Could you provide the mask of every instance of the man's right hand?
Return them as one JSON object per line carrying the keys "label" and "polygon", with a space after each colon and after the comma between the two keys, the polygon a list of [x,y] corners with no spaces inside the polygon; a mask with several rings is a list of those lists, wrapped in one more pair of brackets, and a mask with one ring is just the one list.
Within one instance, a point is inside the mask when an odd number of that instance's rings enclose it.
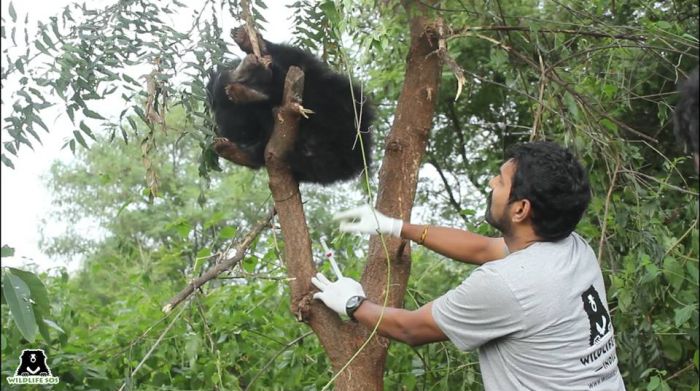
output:
{"label": "man's right hand", "polygon": [[364,205],[359,207],[337,213],[332,219],[340,221],[340,231],[364,234],[375,234],[379,233],[391,235],[396,237],[400,237],[403,224],[402,220],[388,217],[377,211],[369,205]]}

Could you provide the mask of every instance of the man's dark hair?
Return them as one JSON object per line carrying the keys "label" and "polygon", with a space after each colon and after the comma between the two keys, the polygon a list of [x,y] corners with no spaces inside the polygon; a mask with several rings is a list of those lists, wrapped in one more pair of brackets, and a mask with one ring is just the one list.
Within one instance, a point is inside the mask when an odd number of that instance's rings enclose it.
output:
{"label": "man's dark hair", "polygon": [[699,153],[698,139],[699,135],[698,120],[698,107],[699,103],[698,98],[699,91],[698,68],[696,68],[683,83],[680,84],[679,89],[680,96],[674,114],[674,126],[676,134],[685,144],[690,151],[695,154]]}
{"label": "man's dark hair", "polygon": [[535,233],[545,241],[555,241],[565,238],[573,231],[585,212],[590,200],[590,189],[587,174],[583,167],[569,151],[552,142],[531,142],[514,146],[506,152],[506,160],[513,159],[516,166],[510,190],[509,202],[525,199],[529,200],[531,205],[531,217]]}

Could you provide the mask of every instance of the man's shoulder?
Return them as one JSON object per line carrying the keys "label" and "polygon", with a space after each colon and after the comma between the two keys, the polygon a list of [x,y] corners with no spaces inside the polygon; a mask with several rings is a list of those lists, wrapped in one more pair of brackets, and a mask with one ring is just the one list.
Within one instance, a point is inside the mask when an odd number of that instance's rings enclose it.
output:
{"label": "man's shoulder", "polygon": [[552,269],[554,263],[569,262],[578,263],[582,261],[596,261],[595,253],[586,240],[573,231],[568,237],[556,242],[536,242],[524,249],[512,253],[500,260],[489,262],[481,266],[486,271],[500,275],[509,283],[512,279],[521,280],[524,275],[535,276],[540,275],[547,276]]}

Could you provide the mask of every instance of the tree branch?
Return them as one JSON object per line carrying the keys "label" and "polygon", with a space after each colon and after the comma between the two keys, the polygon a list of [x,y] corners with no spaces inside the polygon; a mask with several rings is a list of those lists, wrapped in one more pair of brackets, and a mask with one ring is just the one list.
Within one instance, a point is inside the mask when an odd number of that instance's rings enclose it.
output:
{"label": "tree branch", "polygon": [[462,208],[459,202],[455,198],[451,187],[442,169],[437,162],[435,158],[431,156],[428,161],[437,171],[439,175],[448,194],[450,204],[454,207],[455,210],[458,214],[463,220],[466,226],[468,224],[468,220],[466,216],[462,211]]}
{"label": "tree branch", "polygon": [[591,36],[601,38],[610,38],[623,40],[640,41],[645,41],[646,37],[637,35],[613,34],[598,32],[576,30],[564,29],[535,29],[525,26],[489,25],[491,26],[468,26],[454,31],[447,39],[451,39],[461,36],[467,35],[471,32],[480,31],[518,31],[544,33],[558,33],[580,35]]}
{"label": "tree branch", "polygon": [[611,196],[615,187],[618,174],[621,166],[621,162],[618,158],[607,194],[605,202],[603,219],[602,220],[601,236],[600,238],[598,250],[598,262],[601,263],[602,261],[603,251],[605,242],[605,238],[607,226],[607,220],[611,198]]}
{"label": "tree branch", "polygon": [[274,215],[275,211],[271,208],[267,216],[260,220],[246,236],[235,247],[236,252],[234,256],[218,263],[208,270],[201,276],[193,281],[185,288],[171,299],[168,304],[161,308],[163,312],[168,313],[174,308],[188,297],[197,289],[210,280],[213,279],[223,272],[228,270],[242,260],[246,252],[255,238],[257,238],[264,228],[270,226],[270,221]]}

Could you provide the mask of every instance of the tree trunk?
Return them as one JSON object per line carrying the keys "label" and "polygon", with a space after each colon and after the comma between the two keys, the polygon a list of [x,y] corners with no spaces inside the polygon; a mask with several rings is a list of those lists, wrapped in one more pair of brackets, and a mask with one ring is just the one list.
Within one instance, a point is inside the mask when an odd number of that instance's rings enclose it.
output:
{"label": "tree trunk", "polygon": [[[269,184],[275,203],[285,243],[284,260],[290,275],[291,309],[298,320],[307,322],[316,334],[329,357],[335,373],[342,370],[335,381],[335,390],[382,390],[384,369],[389,341],[385,338],[376,336],[344,370],[343,368],[370,335],[371,329],[352,322],[344,322],[320,302],[312,300],[313,287],[309,281],[316,271],[312,261],[311,246],[298,187],[283,158],[298,134],[298,113],[293,106],[302,95],[303,82],[289,80],[294,77],[290,67],[285,88],[285,98],[276,116],[276,127],[266,149],[266,162],[270,180]],[[406,6],[407,12],[413,12],[410,22],[411,38],[404,84],[398,103],[395,119],[387,139],[384,159],[379,174],[379,187],[377,209],[390,216],[409,220],[417,185],[418,172],[426,147],[436,103],[441,63],[437,51],[439,38],[433,22],[423,14],[424,6]],[[369,258],[362,277],[362,284],[370,300],[376,303],[383,303],[387,287],[390,287],[388,305],[392,307],[401,307],[410,271],[410,246],[396,238],[385,238],[389,257],[388,262],[381,242],[377,236],[370,239]],[[390,284],[386,279],[388,263],[391,272]]]}

